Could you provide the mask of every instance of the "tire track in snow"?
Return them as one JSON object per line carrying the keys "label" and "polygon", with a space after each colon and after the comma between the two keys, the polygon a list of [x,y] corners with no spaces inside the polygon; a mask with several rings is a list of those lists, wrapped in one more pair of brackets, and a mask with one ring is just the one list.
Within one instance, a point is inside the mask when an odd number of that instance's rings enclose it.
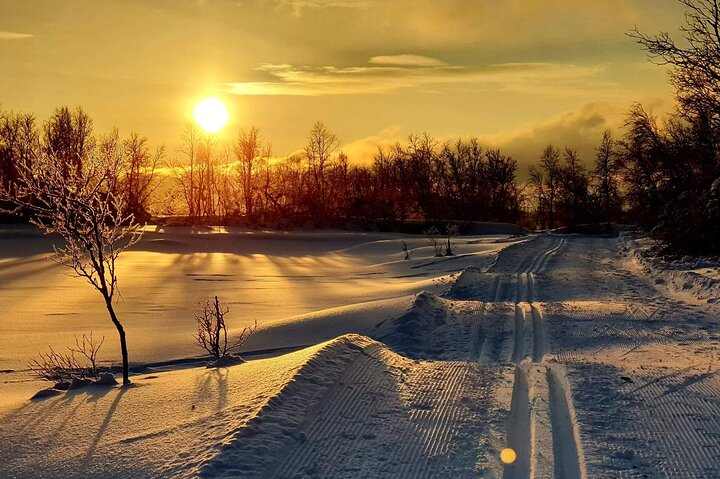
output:
{"label": "tire track in snow", "polygon": [[514,342],[512,358],[512,362],[519,364],[525,356],[526,330],[526,314],[522,304],[515,304],[514,327]]}
{"label": "tire track in snow", "polygon": [[531,312],[533,327],[533,362],[538,363],[543,362],[545,353],[545,330],[543,313],[539,306],[531,303]]}

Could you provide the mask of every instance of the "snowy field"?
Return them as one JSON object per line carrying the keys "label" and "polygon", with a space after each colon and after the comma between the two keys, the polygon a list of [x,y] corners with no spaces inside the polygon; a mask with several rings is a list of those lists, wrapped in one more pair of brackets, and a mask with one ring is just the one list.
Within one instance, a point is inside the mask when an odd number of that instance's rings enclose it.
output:
{"label": "snowy field", "polygon": [[[41,386],[20,371],[38,350],[70,343],[74,334],[90,330],[108,337],[104,350],[110,359],[118,348],[95,292],[44,260],[50,243],[27,230],[5,230],[0,240],[0,369],[9,370],[0,376],[0,477],[62,477],[447,478],[720,478],[720,304],[698,282],[678,293],[665,271],[633,254],[638,245],[627,238],[539,235],[517,238],[486,236],[457,238],[456,257],[435,258],[423,239],[399,235],[332,232],[299,233],[154,231],[120,261],[122,300],[117,308],[127,330],[132,362],[151,366],[134,376],[131,388],[76,390],[43,400],[27,400]],[[193,300],[216,293],[233,308],[228,319],[236,329],[257,319],[260,329],[246,349],[266,352],[241,365],[213,370],[172,361],[198,355],[191,342]],[[500,450],[512,447],[518,455],[512,466],[500,463]],[[410,261],[403,261],[400,240],[418,248]],[[718,275],[717,268],[702,264],[704,276]]]}

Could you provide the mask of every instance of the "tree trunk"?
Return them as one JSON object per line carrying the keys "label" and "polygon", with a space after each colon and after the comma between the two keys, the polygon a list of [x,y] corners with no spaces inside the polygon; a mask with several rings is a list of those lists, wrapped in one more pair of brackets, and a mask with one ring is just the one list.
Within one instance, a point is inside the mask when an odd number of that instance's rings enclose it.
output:
{"label": "tree trunk", "polygon": [[120,341],[122,358],[123,378],[123,385],[125,386],[130,384],[129,377],[129,365],[125,331],[115,314],[111,299],[106,297],[105,300],[107,309],[110,315],[112,321],[118,332]]}

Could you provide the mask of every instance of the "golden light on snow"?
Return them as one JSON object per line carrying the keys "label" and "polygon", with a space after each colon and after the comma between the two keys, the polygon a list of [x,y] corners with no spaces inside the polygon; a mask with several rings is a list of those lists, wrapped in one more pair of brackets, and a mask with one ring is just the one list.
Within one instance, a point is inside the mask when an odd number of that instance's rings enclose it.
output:
{"label": "golden light on snow", "polygon": [[506,448],[501,451],[500,456],[501,461],[506,464],[510,464],[514,463],[517,457],[517,455],[513,448]]}
{"label": "golden light on snow", "polygon": [[209,133],[215,133],[221,130],[227,124],[229,117],[229,111],[223,102],[216,98],[211,97],[201,100],[195,107],[193,113],[193,117],[200,127]]}

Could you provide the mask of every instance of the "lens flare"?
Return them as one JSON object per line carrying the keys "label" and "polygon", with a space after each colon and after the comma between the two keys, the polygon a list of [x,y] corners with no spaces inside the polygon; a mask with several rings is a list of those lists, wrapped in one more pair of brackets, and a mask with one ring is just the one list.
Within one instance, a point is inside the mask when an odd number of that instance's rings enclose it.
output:
{"label": "lens flare", "polygon": [[517,457],[516,452],[511,448],[506,448],[501,451],[500,456],[501,461],[506,464],[510,464],[514,463]]}

